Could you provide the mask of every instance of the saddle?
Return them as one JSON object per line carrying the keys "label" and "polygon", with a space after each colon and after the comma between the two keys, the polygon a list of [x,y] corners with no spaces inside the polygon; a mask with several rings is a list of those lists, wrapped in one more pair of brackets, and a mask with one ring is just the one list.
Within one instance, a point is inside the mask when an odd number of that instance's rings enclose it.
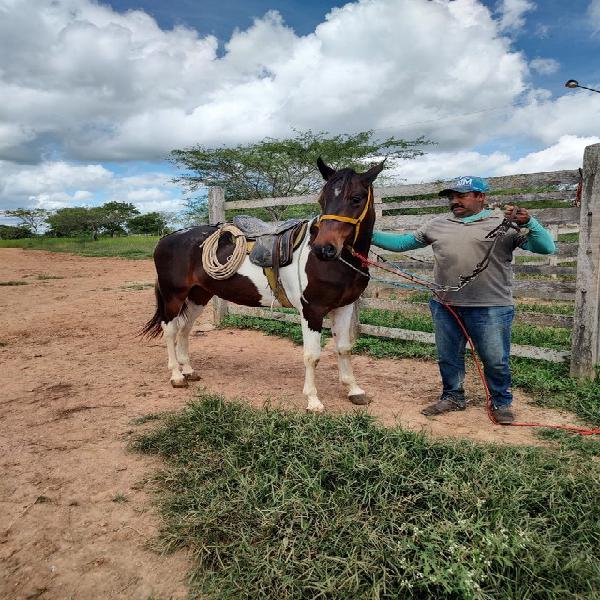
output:
{"label": "saddle", "polygon": [[264,268],[287,266],[292,261],[293,251],[300,240],[306,224],[306,220],[296,219],[291,219],[279,222],[265,222],[255,217],[244,215],[240,215],[233,218],[233,224],[244,233],[246,239],[250,241],[249,248],[249,259],[256,265]]}
{"label": "saddle", "polygon": [[292,262],[294,250],[299,246],[305,235],[308,220],[296,219],[290,219],[278,222],[265,222],[255,217],[244,215],[240,215],[233,218],[233,224],[244,233],[247,241],[247,251],[251,262],[262,268],[269,282],[271,289],[282,306],[292,307],[281,284],[279,277],[279,269],[288,265]]}

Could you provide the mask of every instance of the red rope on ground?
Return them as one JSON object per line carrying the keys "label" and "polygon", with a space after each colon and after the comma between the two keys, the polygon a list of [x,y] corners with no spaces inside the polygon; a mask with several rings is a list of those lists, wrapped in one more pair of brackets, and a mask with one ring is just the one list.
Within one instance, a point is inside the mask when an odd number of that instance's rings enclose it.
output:
{"label": "red rope on ground", "polygon": [[[374,266],[381,269],[404,278],[428,288],[434,293],[442,305],[446,307],[456,320],[464,335],[469,345],[481,380],[486,394],[486,404],[487,414],[490,420],[494,425],[498,425],[492,411],[492,406],[491,395],[480,362],[478,358],[472,341],[463,323],[459,316],[450,305],[444,302],[435,291],[428,287],[426,283],[420,279],[405,273],[398,269],[392,268],[382,263],[373,261],[353,250],[352,254],[360,260],[362,267]],[[536,423],[514,422],[507,425],[517,427],[539,427],[570,431],[582,435],[600,435],[600,427],[591,429],[572,425],[560,425]]]}

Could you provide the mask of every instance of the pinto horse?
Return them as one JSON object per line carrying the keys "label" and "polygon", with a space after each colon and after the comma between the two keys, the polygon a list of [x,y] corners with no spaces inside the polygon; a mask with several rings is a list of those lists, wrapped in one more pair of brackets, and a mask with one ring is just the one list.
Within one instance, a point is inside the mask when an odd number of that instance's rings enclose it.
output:
{"label": "pinto horse", "polygon": [[[319,361],[321,350],[320,343],[324,317],[330,315],[338,362],[340,382],[347,387],[349,401],[360,405],[368,403],[365,392],[357,385],[350,362],[352,306],[368,285],[368,273],[351,254],[351,248],[366,256],[369,250],[375,218],[372,183],[383,168],[383,162],[360,174],[351,169],[334,170],[318,158],[317,165],[326,182],[318,200],[323,213],[312,221],[298,250],[294,253],[291,264],[279,269],[280,281],[291,304],[299,311],[302,326],[305,370],[304,394],[309,412],[324,412],[324,407],[317,395],[315,384],[315,369]],[[262,269],[245,258],[237,272],[227,279],[214,279],[207,274],[202,265],[202,243],[219,228],[204,224],[168,235],[160,240],[154,252],[157,280],[155,288],[157,309],[141,332],[150,337],[156,337],[163,333],[166,341],[171,384],[175,387],[185,387],[188,380],[199,379],[190,363],[188,340],[193,323],[213,296],[235,303],[248,306],[274,306],[274,294]],[[233,253],[233,237],[223,235],[219,243],[217,256],[222,264]]]}

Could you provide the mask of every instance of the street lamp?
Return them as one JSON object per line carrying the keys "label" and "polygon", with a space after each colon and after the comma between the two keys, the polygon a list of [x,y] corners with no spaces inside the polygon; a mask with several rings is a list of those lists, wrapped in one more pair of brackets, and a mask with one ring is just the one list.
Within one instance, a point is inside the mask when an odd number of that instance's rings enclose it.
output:
{"label": "street lamp", "polygon": [[572,88],[580,88],[588,90],[595,92],[600,93],[600,90],[598,90],[584,86],[580,85],[578,81],[571,79],[565,83],[565,87]]}

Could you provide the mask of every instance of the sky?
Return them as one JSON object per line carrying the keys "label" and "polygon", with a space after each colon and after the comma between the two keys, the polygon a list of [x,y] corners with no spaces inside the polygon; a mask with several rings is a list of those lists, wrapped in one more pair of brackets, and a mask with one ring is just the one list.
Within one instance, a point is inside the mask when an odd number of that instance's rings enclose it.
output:
{"label": "sky", "polygon": [[178,170],[168,159],[171,150],[200,144],[211,147],[253,142],[268,137],[290,137],[294,130],[326,131],[332,134],[372,130],[379,136],[413,139],[423,136],[435,142],[420,159],[395,163],[396,183],[433,181],[463,175],[485,176],[579,168],[585,146],[600,142],[600,93],[564,87],[568,78],[600,90],[600,0],[360,0],[345,3],[328,0],[188,0],[0,0],[0,209],[93,206],[112,200],[134,203],[142,212],[179,210],[184,192],[173,180]]}

